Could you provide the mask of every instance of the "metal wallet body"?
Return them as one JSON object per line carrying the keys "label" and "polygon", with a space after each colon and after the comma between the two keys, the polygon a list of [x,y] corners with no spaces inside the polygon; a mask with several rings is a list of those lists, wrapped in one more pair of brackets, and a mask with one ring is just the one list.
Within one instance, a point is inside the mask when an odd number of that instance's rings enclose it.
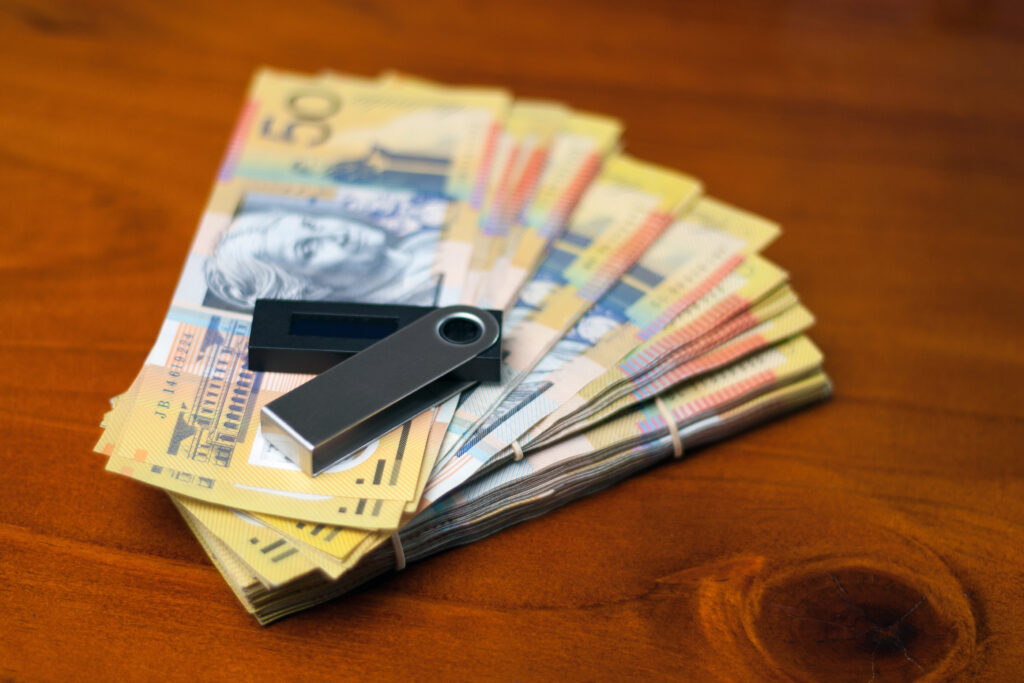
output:
{"label": "metal wallet body", "polygon": [[[314,476],[427,409],[474,385],[479,377],[496,380],[500,371],[500,319],[488,310],[462,305],[423,310],[420,315],[286,394],[263,406],[260,425],[265,438],[307,473]],[[350,322],[363,330],[391,331],[391,324],[378,324],[388,319],[388,306],[379,307],[377,319],[367,318],[367,304],[361,304]],[[475,372],[470,369],[488,349],[495,360],[482,364]],[[343,316],[335,318],[344,331],[346,323]],[[259,321],[254,315],[254,331]]]}

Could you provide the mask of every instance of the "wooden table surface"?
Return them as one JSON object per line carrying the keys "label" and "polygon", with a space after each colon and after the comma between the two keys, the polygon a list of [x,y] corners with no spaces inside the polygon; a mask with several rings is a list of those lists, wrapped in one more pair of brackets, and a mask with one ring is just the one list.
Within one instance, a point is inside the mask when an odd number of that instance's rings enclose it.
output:
{"label": "wooden table surface", "polygon": [[[1024,669],[1024,375],[1022,371],[1024,116],[1024,7],[1009,0],[717,2],[589,1],[276,2],[9,0],[0,4],[0,323],[0,678],[18,680],[398,678],[622,679],[894,681],[911,679],[1018,680]],[[390,67],[450,82],[493,84],[621,117],[632,154],[700,176],[711,193],[782,222],[785,233],[767,254],[790,271],[797,291],[820,319],[813,333],[837,390],[831,402],[644,474],[613,489],[465,548],[437,556],[348,596],[264,629],[245,613],[161,492],[103,472],[102,457],[90,453],[109,397],[127,388],[155,337],[252,69],[263,64],[310,71],[328,67],[368,76]]]}

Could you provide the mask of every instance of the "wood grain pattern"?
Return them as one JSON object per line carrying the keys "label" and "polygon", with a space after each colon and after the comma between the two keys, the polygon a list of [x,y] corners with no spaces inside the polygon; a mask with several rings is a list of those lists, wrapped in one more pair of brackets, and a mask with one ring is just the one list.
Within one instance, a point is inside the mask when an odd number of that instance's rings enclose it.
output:
{"label": "wood grain pattern", "polygon": [[[1024,671],[1024,448],[1022,179],[1024,175],[1024,12],[1020,3],[979,0],[685,3],[649,0],[358,2],[97,2],[93,0],[6,0],[0,6],[0,428],[5,438],[0,465],[0,678],[13,680],[465,677],[492,678],[897,681],[917,678],[1010,681]],[[813,333],[838,389],[834,400],[466,548],[446,553],[332,603],[262,630],[244,613],[162,493],[104,473],[91,450],[108,397],[126,388],[153,341],[252,69],[262,63],[310,71],[327,66],[365,75],[392,67],[447,81],[506,85],[521,95],[552,98],[623,118],[630,152],[702,177],[711,193],[781,221],[786,232],[767,254],[791,271],[798,292],[820,320]]]}

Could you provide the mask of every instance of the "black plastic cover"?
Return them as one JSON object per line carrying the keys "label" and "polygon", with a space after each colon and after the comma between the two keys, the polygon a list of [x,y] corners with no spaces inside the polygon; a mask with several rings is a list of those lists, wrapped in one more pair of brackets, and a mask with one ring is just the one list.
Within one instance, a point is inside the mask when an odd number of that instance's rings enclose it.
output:
{"label": "black plastic cover", "polygon": [[[249,347],[248,365],[251,370],[311,374],[319,374],[438,308],[421,306],[318,301],[259,299],[255,304]],[[479,382],[496,382],[500,380],[501,344],[499,340],[451,374],[451,379]],[[501,311],[487,310],[501,325],[502,319]]]}

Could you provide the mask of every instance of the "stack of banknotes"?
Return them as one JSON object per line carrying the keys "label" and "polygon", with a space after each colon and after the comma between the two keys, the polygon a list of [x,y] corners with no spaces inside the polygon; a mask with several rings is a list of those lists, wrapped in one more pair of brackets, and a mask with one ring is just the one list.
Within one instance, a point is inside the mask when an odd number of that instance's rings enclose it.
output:
{"label": "stack of banknotes", "polygon": [[[517,100],[499,88],[445,86],[390,72],[374,80],[329,72],[307,75],[263,69],[255,75],[157,340],[131,387],[113,400],[96,450],[108,457],[107,470],[165,490],[245,608],[263,624],[322,602],[379,575],[459,544],[469,543],[613,484],[645,468],[826,397],[831,392],[820,352],[805,334],[814,321],[788,284],[787,272],[758,254],[780,233],[777,224],[704,194],[698,179],[623,154],[619,121],[549,101]],[[253,372],[246,365],[253,302],[261,297],[432,305],[471,304],[505,311],[502,381],[480,385],[427,411],[314,478],[307,476],[266,442],[258,426],[261,406],[311,378],[306,375]]]}

